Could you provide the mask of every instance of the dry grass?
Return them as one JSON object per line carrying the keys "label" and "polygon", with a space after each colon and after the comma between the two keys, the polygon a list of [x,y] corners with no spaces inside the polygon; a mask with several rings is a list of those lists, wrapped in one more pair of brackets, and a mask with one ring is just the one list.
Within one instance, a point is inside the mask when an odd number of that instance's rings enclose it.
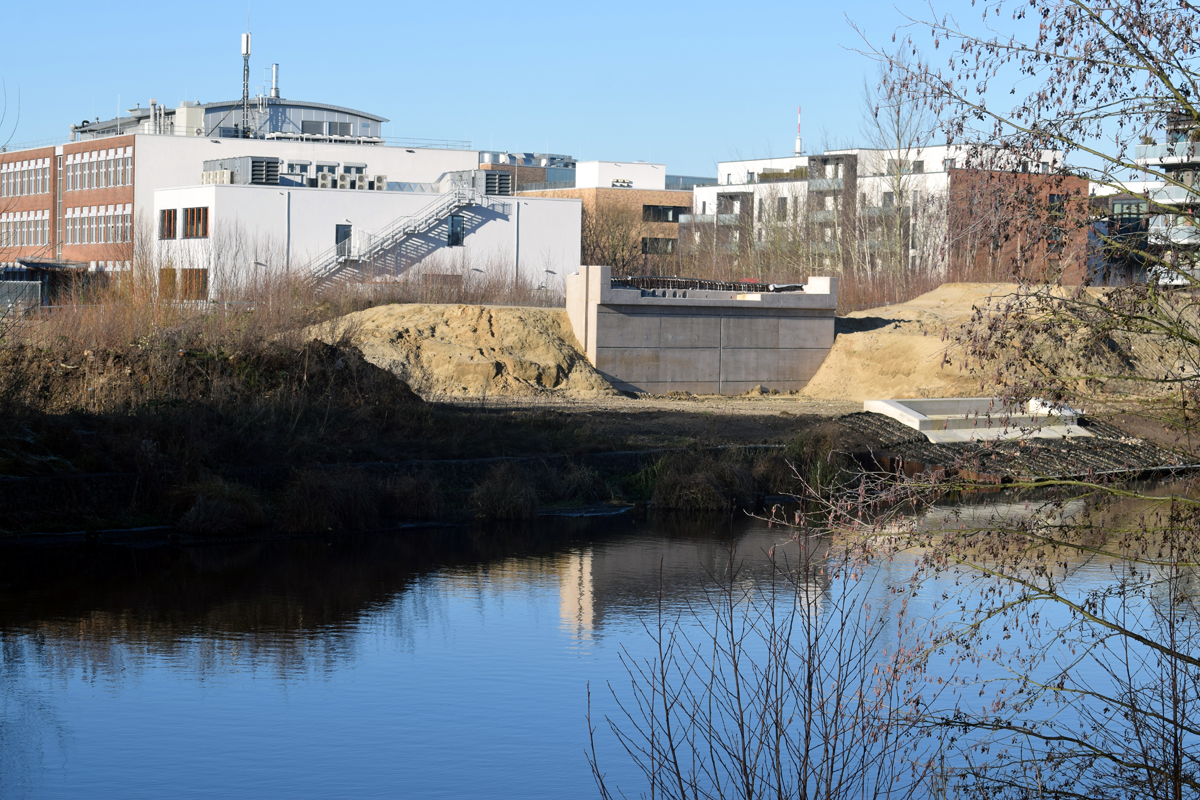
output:
{"label": "dry grass", "polygon": [[654,467],[654,481],[651,502],[655,507],[680,511],[718,511],[751,504],[756,493],[754,479],[745,454],[738,450],[730,450],[716,458],[706,455],[683,453],[665,456]]}
{"label": "dry grass", "polygon": [[307,470],[299,472],[280,500],[277,520],[280,530],[295,533],[315,533],[363,530],[379,527],[381,518],[382,492],[377,480],[356,469]]}
{"label": "dry grass", "polygon": [[267,523],[267,510],[261,497],[251,489],[216,478],[210,478],[175,491],[175,506],[185,508],[175,524],[180,530],[193,535],[238,535],[263,526]]}
{"label": "dry grass", "polygon": [[207,301],[185,301],[169,295],[156,277],[156,268],[141,266],[77,288],[62,290],[51,309],[39,309],[2,331],[4,344],[29,346],[55,352],[73,352],[151,344],[168,336],[178,347],[250,352],[272,343],[294,344],[305,328],[366,308],[393,303],[433,303],[562,306],[562,291],[511,280],[502,265],[440,264],[436,260],[397,279],[337,283],[319,287],[302,277],[264,270],[223,290],[214,290]]}
{"label": "dry grass", "polygon": [[388,508],[386,512],[389,516],[407,519],[435,519],[441,516],[445,508],[441,487],[436,479],[427,474],[420,473],[413,475],[401,475],[392,477],[384,484],[384,494]]}
{"label": "dry grass", "polygon": [[498,520],[513,520],[530,519],[536,515],[539,505],[539,498],[535,481],[525,471],[515,464],[505,461],[493,468],[476,486],[470,494],[470,503],[477,517]]}

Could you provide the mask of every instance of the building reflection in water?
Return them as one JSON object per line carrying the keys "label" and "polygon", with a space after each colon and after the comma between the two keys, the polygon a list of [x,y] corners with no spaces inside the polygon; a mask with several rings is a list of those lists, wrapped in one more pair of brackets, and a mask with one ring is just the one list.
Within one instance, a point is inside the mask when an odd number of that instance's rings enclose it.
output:
{"label": "building reflection in water", "polygon": [[801,546],[784,530],[755,527],[735,538],[683,537],[626,540],[618,543],[603,542],[567,552],[559,561],[560,620],[577,638],[586,639],[602,628],[608,616],[640,616],[655,610],[661,600],[666,608],[676,610],[705,601],[707,595],[729,584],[731,573],[738,595],[749,595],[753,589],[770,590],[769,584],[790,598],[795,591],[797,606],[818,613],[821,600],[830,583],[824,559],[828,556],[828,538],[809,539],[802,555]]}

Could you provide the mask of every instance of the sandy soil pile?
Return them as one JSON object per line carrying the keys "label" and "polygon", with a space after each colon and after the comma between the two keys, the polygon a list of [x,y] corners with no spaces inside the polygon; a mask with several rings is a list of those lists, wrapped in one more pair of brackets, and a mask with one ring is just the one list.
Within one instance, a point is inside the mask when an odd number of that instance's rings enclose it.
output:
{"label": "sandy soil pile", "polygon": [[564,309],[449,305],[397,304],[377,307],[348,315],[327,326],[316,326],[309,332],[327,342],[347,335],[370,363],[395,373],[426,399],[442,396],[493,396],[526,397],[546,394],[570,397],[593,397],[616,394],[615,390],[598,374],[580,351]]}
{"label": "sandy soil pile", "polygon": [[836,342],[820,369],[803,391],[804,396],[818,399],[862,401],[868,399],[973,396],[989,393],[980,386],[980,378],[960,371],[957,364],[943,365],[948,344],[943,339],[943,331],[956,328],[970,319],[973,306],[985,305],[989,297],[998,297],[1016,291],[1013,284],[945,284],[907,303],[857,312],[838,319]]}

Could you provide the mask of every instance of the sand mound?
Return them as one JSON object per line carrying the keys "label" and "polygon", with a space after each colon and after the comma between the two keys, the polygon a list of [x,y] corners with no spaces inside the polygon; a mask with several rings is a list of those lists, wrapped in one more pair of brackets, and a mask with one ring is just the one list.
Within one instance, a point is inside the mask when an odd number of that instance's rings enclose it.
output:
{"label": "sand mound", "polygon": [[580,351],[564,309],[451,305],[397,304],[372,308],[343,317],[330,324],[312,328],[309,333],[329,342],[347,335],[368,361],[399,376],[423,397],[454,396],[499,396],[526,397],[549,394],[583,397],[617,394]]}
{"label": "sand mound", "polygon": [[974,396],[988,393],[980,385],[980,378],[960,371],[958,364],[943,365],[948,345],[943,339],[943,331],[956,328],[971,319],[973,307],[986,305],[989,297],[999,297],[1016,291],[1015,284],[945,284],[907,303],[858,312],[838,319],[835,343],[828,356],[802,394],[816,399],[851,400],[933,397]]}

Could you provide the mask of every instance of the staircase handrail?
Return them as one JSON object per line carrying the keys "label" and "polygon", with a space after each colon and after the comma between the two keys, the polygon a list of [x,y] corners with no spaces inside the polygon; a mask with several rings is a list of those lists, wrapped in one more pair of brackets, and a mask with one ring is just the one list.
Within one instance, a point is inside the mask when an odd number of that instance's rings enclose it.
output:
{"label": "staircase handrail", "polygon": [[311,260],[310,264],[316,265],[312,270],[312,278],[318,282],[325,280],[338,270],[346,260],[366,260],[394,244],[394,239],[406,237],[415,233],[423,232],[456,208],[480,202],[483,196],[463,180],[454,180],[448,192],[441,194],[416,212],[396,219],[376,234],[371,234],[372,241],[366,252],[353,255],[340,252],[341,244],[336,244]]}

